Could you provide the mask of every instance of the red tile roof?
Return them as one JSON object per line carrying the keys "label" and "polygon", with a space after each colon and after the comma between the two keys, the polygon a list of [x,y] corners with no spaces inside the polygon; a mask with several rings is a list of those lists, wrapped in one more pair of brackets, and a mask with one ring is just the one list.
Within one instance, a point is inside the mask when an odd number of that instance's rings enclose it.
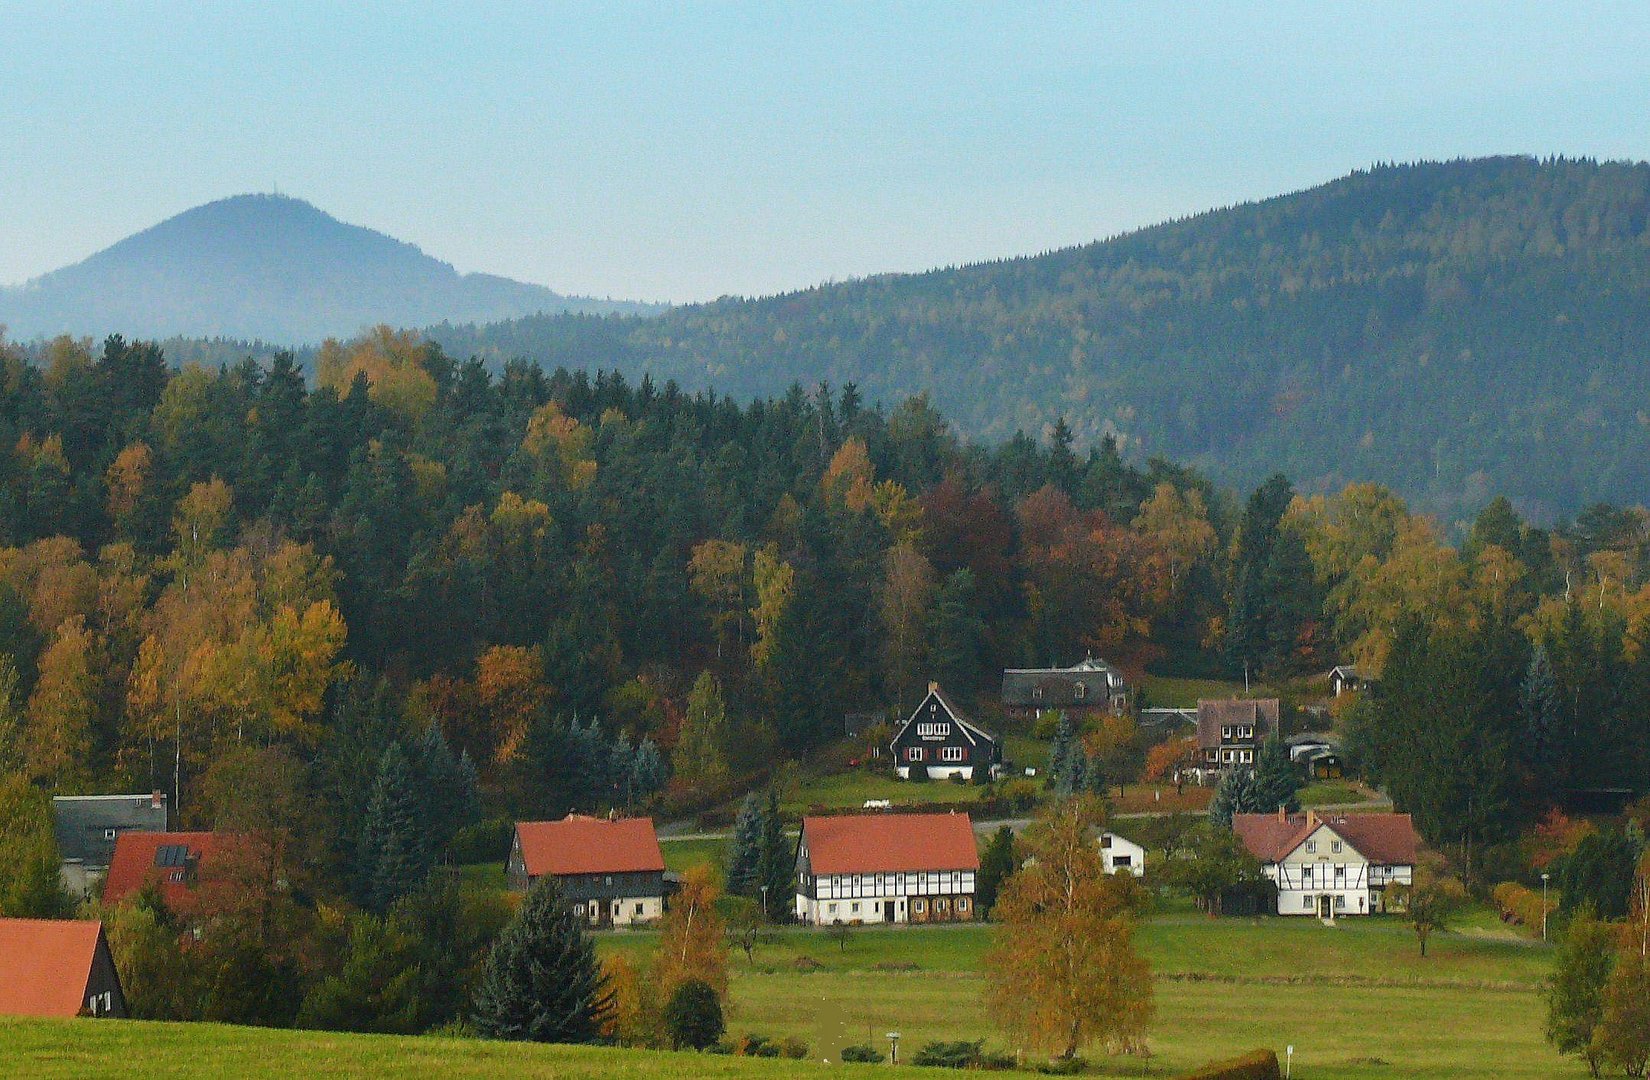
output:
{"label": "red tile roof", "polygon": [[528,876],[663,871],[665,867],[652,820],[648,818],[626,818],[614,820],[572,814],[559,821],[517,822],[516,830]]}
{"label": "red tile roof", "polygon": [[0,918],[0,1014],[42,1017],[74,1017],[85,1005],[86,993],[102,932],[102,922]]}
{"label": "red tile roof", "polygon": [[1239,814],[1234,816],[1233,829],[1251,853],[1264,862],[1279,862],[1298,847],[1320,826],[1329,827],[1369,861],[1379,865],[1414,865],[1418,840],[1410,814],[1390,813],[1347,814],[1327,812],[1289,815],[1284,818],[1277,814]]}
{"label": "red tile roof", "polygon": [[[125,832],[118,836],[110,868],[104,882],[103,899],[104,903],[117,903],[138,892],[150,880],[158,881],[163,899],[175,910],[186,904],[191,893],[191,882],[170,880],[175,872],[186,872],[208,862],[228,844],[239,840],[238,834],[203,832]],[[181,847],[185,849],[186,864],[157,866],[157,857],[163,847]]]}
{"label": "red tile roof", "polygon": [[804,817],[802,837],[806,845],[811,868],[814,874],[845,874],[945,870],[978,870],[978,849],[970,818],[964,813],[938,814],[883,814]]}

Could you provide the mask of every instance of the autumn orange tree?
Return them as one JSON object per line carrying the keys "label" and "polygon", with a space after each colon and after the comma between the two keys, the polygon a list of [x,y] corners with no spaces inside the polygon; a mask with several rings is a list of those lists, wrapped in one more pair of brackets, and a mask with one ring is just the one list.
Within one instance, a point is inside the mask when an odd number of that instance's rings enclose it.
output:
{"label": "autumn orange tree", "polygon": [[708,866],[698,865],[683,871],[681,883],[665,915],[652,977],[660,1000],[667,1000],[675,988],[689,980],[698,980],[712,987],[725,1000],[728,991],[727,950],[724,924],[715,907],[720,891]]}
{"label": "autumn orange tree", "polygon": [[1024,1047],[1072,1058],[1089,1045],[1099,1044],[1114,1052],[1143,1053],[1147,1027],[1154,1011],[1150,971],[1132,944],[1139,886],[1130,875],[1106,875],[1093,829],[1100,815],[1094,803],[1072,798],[1050,807],[1025,834],[1027,860],[1003,887],[992,913],[999,925],[986,959],[988,978],[987,1003],[1011,1037]]}

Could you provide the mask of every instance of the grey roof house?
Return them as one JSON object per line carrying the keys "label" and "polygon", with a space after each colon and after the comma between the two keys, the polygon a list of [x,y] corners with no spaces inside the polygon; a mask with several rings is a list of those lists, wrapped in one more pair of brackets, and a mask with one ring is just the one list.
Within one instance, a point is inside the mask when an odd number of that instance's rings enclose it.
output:
{"label": "grey roof house", "polygon": [[63,886],[72,896],[85,897],[95,893],[112,861],[117,839],[124,832],[168,832],[168,812],[165,792],[141,794],[58,796],[53,798],[54,831],[62,861],[61,874]]}
{"label": "grey roof house", "polygon": [[1122,712],[1128,705],[1129,689],[1121,673],[1107,661],[1089,656],[1077,664],[1064,668],[1004,669],[1001,701],[1009,714],[1022,716],[1039,714],[1044,710]]}

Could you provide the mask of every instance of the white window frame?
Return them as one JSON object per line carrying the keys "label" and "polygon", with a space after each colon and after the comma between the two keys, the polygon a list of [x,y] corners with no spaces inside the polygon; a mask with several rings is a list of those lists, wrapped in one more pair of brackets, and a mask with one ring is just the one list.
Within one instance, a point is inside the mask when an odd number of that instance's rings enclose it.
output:
{"label": "white window frame", "polygon": [[921,763],[925,760],[924,748],[919,746],[915,746],[906,748],[906,758],[909,763]]}
{"label": "white window frame", "polygon": [[965,751],[963,747],[957,746],[942,746],[940,750],[940,762],[945,763],[962,763],[965,759]]}

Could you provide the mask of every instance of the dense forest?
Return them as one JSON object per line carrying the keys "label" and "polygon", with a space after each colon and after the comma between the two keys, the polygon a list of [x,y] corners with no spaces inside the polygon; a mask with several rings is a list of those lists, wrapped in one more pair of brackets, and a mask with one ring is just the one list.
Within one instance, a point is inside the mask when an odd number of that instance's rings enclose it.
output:
{"label": "dense forest", "polygon": [[[1367,483],[1305,496],[1279,473],[1241,495],[1164,460],[1131,465],[1108,438],[1080,453],[1068,426],[992,444],[962,441],[924,397],[872,408],[854,386],[818,386],[748,403],[676,386],[509,362],[498,376],[415,335],[384,329],[319,351],[313,386],[285,353],[269,364],[173,368],[154,343],[51,341],[37,364],[0,342],[0,349],[0,707],[0,913],[62,911],[46,794],[155,789],[170,793],[179,823],[243,838],[186,912],[151,897],[109,913],[127,978],[139,980],[147,1014],[418,1031],[456,1018],[504,912],[429,873],[436,862],[497,863],[512,819],[614,809],[681,818],[726,808],[784,775],[844,768],[867,747],[844,736],[843,714],[910,709],[931,678],[996,726],[995,690],[1004,664],[1070,663],[1092,650],[1131,672],[1252,673],[1286,687],[1352,659],[1380,681],[1332,715],[1351,757],[1479,887],[1534,874],[1527,836],[1573,791],[1650,788],[1643,719],[1650,688],[1650,513],[1601,503],[1548,530],[1494,499],[1456,546],[1388,489]],[[1100,789],[1175,759],[1125,716],[1053,731],[1060,759]],[[788,874],[776,802],[747,798],[735,833],[779,837],[766,863]],[[375,999],[379,971],[403,972],[405,1011]],[[207,945],[179,952],[179,928],[212,923]]]}
{"label": "dense forest", "polygon": [[1110,433],[1133,462],[1158,454],[1202,468],[1219,481],[1246,487],[1281,469],[1310,492],[1331,491],[1359,479],[1393,487],[1450,522],[1465,521],[1497,493],[1536,520],[1548,521],[1598,500],[1637,501],[1650,489],[1650,406],[1644,374],[1650,330],[1650,165],[1496,158],[1372,168],[1314,189],[1195,216],[1086,246],[977,266],[865,279],[764,299],[727,299],[647,319],[551,317],[429,331],[450,353],[643,374],[739,397],[779,395],[791,381],[855,383],[868,400],[892,404],[923,392],[969,436],[1001,441],[1019,430],[1044,433],[1063,415],[1082,447]]}

